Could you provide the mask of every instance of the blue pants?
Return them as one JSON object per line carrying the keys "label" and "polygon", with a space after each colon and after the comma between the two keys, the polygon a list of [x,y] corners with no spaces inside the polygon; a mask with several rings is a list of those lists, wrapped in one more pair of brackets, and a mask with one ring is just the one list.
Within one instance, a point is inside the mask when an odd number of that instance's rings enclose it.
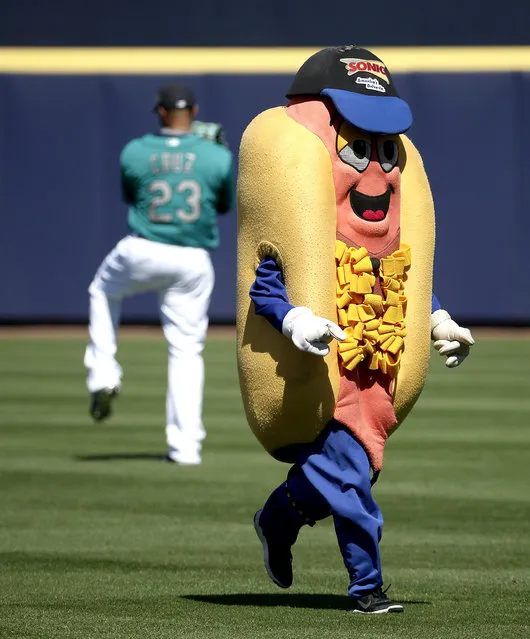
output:
{"label": "blue pants", "polygon": [[346,428],[333,420],[313,444],[300,447],[296,464],[291,468],[286,482],[282,484],[271,494],[264,507],[260,522],[266,536],[293,545],[303,524],[313,525],[317,521],[332,515],[338,542],[350,580],[348,591],[350,596],[357,598],[383,584],[379,548],[383,522],[382,513],[371,495],[370,464],[363,448]]}

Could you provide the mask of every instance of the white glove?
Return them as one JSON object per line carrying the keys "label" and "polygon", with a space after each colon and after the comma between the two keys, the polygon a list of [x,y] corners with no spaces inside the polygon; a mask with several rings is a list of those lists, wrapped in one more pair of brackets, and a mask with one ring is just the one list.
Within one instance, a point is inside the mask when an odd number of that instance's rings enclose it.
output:
{"label": "white glove", "polygon": [[331,321],[314,315],[312,311],[306,307],[295,307],[288,312],[283,321],[282,326],[282,331],[284,335],[291,339],[294,344],[299,350],[321,356],[327,355],[330,351],[328,344],[334,338],[338,340],[343,340],[347,337],[344,332],[338,325]]}
{"label": "white glove", "polygon": [[434,342],[434,347],[441,356],[446,356],[447,358],[445,363],[447,367],[451,368],[459,366],[468,355],[470,351],[470,347],[475,343],[473,338],[469,329],[460,327],[456,322],[452,320],[448,312],[442,309],[440,309],[431,314],[431,337]]}

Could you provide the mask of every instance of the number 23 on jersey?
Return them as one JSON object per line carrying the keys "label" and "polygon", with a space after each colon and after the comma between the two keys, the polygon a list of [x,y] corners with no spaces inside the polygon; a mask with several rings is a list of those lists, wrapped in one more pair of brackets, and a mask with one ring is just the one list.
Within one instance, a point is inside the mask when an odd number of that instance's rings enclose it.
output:
{"label": "number 23 on jersey", "polygon": [[[149,220],[154,223],[169,224],[174,222],[174,215],[183,222],[188,223],[194,222],[199,219],[201,212],[200,206],[201,198],[201,187],[194,179],[184,179],[174,186],[167,181],[162,179],[157,179],[150,183],[148,187],[148,191],[151,195],[151,199],[149,205]],[[186,208],[177,207],[174,212],[161,212],[159,209],[167,207],[173,198],[174,193],[184,196]]]}

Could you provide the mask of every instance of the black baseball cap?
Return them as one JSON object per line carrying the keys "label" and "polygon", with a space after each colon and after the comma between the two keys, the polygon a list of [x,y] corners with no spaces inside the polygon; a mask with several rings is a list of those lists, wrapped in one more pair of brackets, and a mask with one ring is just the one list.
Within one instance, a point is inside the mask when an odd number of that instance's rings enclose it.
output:
{"label": "black baseball cap", "polygon": [[302,96],[326,96],[330,98],[337,110],[347,121],[364,130],[377,133],[396,134],[405,132],[412,125],[412,114],[408,103],[399,97],[390,74],[383,61],[368,50],[354,45],[347,45],[339,47],[328,47],[311,56],[297,72],[286,95],[287,99]]}
{"label": "black baseball cap", "polygon": [[189,87],[175,83],[162,86],[158,91],[156,98],[156,104],[154,108],[155,112],[160,107],[170,110],[192,108],[195,103],[195,97],[193,92]]}

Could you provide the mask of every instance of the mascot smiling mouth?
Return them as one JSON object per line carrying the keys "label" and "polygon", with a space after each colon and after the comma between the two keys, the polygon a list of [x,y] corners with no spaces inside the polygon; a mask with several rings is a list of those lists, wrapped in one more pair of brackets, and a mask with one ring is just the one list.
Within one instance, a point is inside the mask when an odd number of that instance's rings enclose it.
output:
{"label": "mascot smiling mouth", "polygon": [[366,221],[373,222],[377,222],[385,219],[388,212],[390,201],[391,191],[390,187],[384,194],[376,196],[369,196],[361,193],[354,189],[350,190],[350,202],[352,209],[356,216]]}

